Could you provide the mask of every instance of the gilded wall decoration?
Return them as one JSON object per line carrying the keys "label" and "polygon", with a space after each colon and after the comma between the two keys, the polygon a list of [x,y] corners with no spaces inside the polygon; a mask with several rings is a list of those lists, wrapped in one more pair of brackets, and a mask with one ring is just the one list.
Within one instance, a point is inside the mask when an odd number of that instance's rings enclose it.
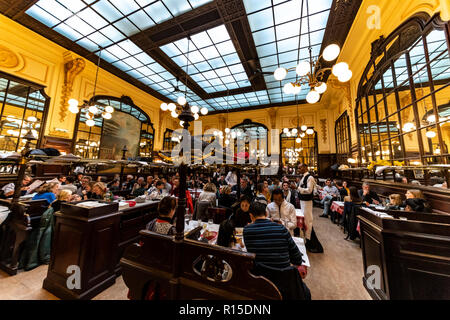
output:
{"label": "gilded wall decoration", "polygon": [[64,56],[65,60],[64,69],[64,82],[62,90],[61,99],[61,103],[59,115],[60,115],[60,121],[63,122],[67,114],[68,109],[69,105],[68,106],[68,101],[71,97],[72,92],[73,90],[73,86],[75,78],[83,71],[86,65],[85,60],[79,58],[71,59],[71,54],[67,52]]}
{"label": "gilded wall decoration", "polygon": [[344,101],[349,118],[351,127],[352,130],[355,131],[355,124],[354,111],[352,107],[352,100],[351,95],[350,82],[344,83],[341,82],[336,79],[328,79],[327,84],[332,88],[333,88],[341,90],[344,92]]}
{"label": "gilded wall decoration", "polygon": [[305,124],[305,118],[302,116],[298,116],[300,117],[294,117],[290,119],[290,126],[295,127],[297,127],[297,125],[301,126],[301,125]]}
{"label": "gilded wall decoration", "polygon": [[20,59],[18,55],[14,52],[5,46],[1,45],[0,46],[0,67],[2,67],[12,69],[18,67],[20,63]]}
{"label": "gilded wall decoration", "polygon": [[322,138],[324,145],[327,141],[327,119],[320,119],[320,123]]}

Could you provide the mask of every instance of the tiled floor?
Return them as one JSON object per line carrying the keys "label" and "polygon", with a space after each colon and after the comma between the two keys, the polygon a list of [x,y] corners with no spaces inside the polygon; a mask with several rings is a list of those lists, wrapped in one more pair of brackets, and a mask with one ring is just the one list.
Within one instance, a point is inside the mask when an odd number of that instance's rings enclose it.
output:
{"label": "tiled floor", "polygon": [[[329,219],[318,218],[321,210],[314,208],[314,224],[317,235],[324,248],[324,254],[308,254],[311,265],[308,271],[308,275],[305,281],[310,289],[313,300],[320,300],[329,299],[333,300],[364,299],[371,299],[362,284],[363,271],[361,251],[358,243],[344,240],[344,235],[339,227],[331,223]],[[42,284],[47,272],[47,266],[41,266],[31,271],[21,272],[15,276],[9,276],[0,270],[0,299],[5,300],[13,299],[26,300],[59,299],[42,288]],[[119,300],[126,299],[128,290],[122,278],[118,277],[115,284],[95,297],[94,300]]]}

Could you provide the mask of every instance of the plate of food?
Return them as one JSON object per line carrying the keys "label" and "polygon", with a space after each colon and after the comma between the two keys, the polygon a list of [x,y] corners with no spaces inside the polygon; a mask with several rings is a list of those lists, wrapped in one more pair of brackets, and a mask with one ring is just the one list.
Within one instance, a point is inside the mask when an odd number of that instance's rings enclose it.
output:
{"label": "plate of food", "polygon": [[218,233],[219,232],[213,231],[205,230],[201,236],[201,238],[207,239],[209,241],[213,240],[217,237]]}

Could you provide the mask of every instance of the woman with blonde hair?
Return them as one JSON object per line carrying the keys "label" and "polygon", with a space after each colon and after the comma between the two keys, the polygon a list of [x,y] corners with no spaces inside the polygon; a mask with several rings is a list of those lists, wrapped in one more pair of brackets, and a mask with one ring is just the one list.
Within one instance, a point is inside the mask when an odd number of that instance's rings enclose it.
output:
{"label": "woman with blonde hair", "polygon": [[92,187],[92,193],[91,198],[94,199],[103,199],[106,192],[106,187],[104,183],[100,182],[96,182]]}
{"label": "woman with blonde hair", "polygon": [[53,182],[49,183],[46,183],[40,187],[37,193],[32,199],[33,200],[46,200],[48,204],[49,205],[55,201],[56,200],[56,196],[58,193],[59,187],[59,183]]}
{"label": "woman with blonde hair", "polygon": [[401,205],[402,207],[403,202],[400,194],[393,194],[389,195],[389,202],[386,206],[386,210],[400,210]]}
{"label": "woman with blonde hair", "polygon": [[198,198],[198,201],[207,201],[211,202],[212,206],[215,207],[216,205],[216,195],[217,189],[215,185],[213,183],[209,182],[205,184],[203,190],[200,194]]}
{"label": "woman with blonde hair", "polygon": [[61,205],[61,203],[70,201],[72,197],[72,191],[70,190],[64,189],[60,191],[57,197],[57,200],[52,203],[52,205],[51,205],[54,210],[54,212],[60,211]]}
{"label": "woman with blonde hair", "polygon": [[219,196],[218,202],[219,206],[228,208],[232,208],[233,204],[236,203],[237,199],[236,198],[232,193],[231,195],[232,190],[231,186],[227,185],[226,185],[221,188],[221,192]]}

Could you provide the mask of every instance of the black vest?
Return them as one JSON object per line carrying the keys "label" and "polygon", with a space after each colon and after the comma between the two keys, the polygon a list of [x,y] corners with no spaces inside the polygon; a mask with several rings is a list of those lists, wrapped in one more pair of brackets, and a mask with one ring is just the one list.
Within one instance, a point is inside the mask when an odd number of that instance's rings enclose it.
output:
{"label": "black vest", "polygon": [[[313,192],[309,194],[303,194],[299,192],[299,199],[302,201],[312,201],[314,196]],[[311,174],[308,173],[304,178],[302,184],[299,186],[302,188],[307,188],[307,183],[310,176],[311,178]]]}

